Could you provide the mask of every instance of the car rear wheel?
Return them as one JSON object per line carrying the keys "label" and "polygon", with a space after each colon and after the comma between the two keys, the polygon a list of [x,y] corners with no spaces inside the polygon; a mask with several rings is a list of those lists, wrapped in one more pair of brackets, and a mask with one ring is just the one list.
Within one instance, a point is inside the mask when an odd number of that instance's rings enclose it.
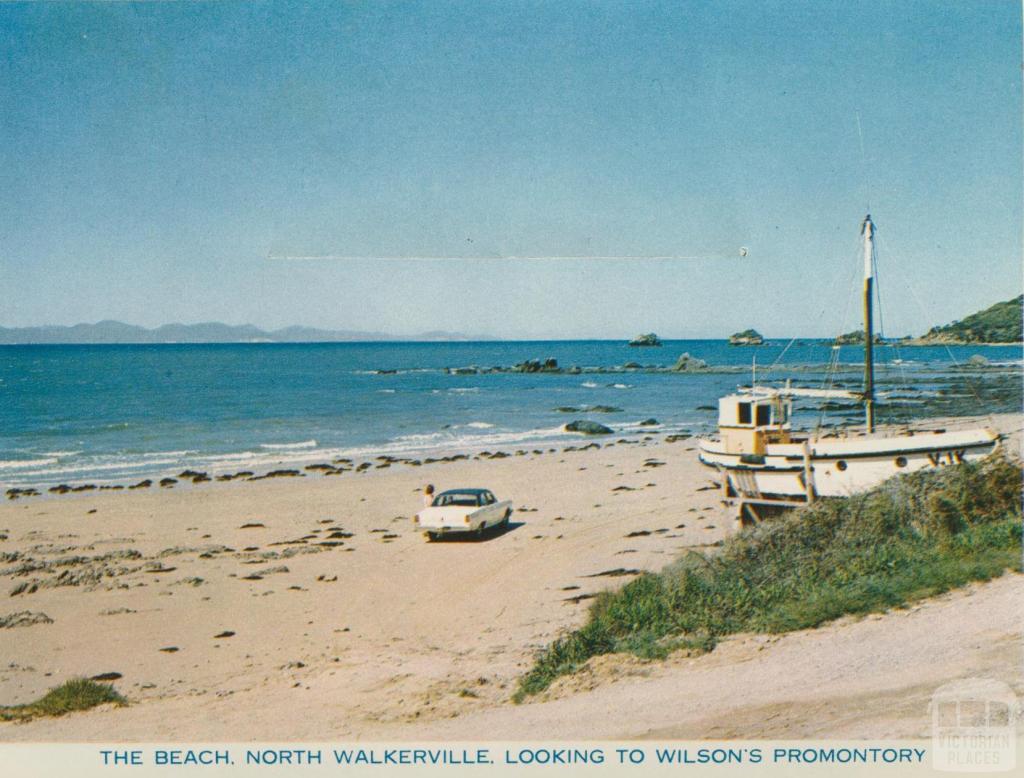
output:
{"label": "car rear wheel", "polygon": [[498,526],[502,529],[506,529],[509,525],[511,510],[507,510]]}

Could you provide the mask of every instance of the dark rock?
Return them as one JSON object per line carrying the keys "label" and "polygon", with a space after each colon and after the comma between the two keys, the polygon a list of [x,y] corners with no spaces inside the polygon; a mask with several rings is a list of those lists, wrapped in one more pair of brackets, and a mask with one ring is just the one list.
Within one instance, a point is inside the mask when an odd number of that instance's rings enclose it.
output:
{"label": "dark rock", "polygon": [[708,369],[708,364],[703,360],[692,357],[687,353],[683,353],[679,357],[674,365],[671,369],[676,372],[700,372]]}
{"label": "dark rock", "polygon": [[600,435],[613,434],[613,430],[599,423],[587,420],[575,420],[565,425],[564,429],[568,432],[576,432],[588,435]]}
{"label": "dark rock", "polygon": [[655,426],[659,424],[658,420],[654,418],[648,418],[640,422],[639,421],[640,426]]}
{"label": "dark rock", "polygon": [[527,360],[516,365],[512,368],[514,372],[534,373],[539,372],[559,372],[559,368],[557,360],[553,358],[547,358],[543,360],[537,359]]}
{"label": "dark rock", "polygon": [[563,599],[564,602],[569,602],[575,604],[580,602],[584,600],[591,599],[597,597],[597,594],[593,593],[587,593]]}
{"label": "dark rock", "polygon": [[619,577],[635,575],[640,575],[641,571],[637,569],[628,569],[619,567],[619,568],[611,569],[596,573],[584,576],[582,576],[588,578],[601,577]]}
{"label": "dark rock", "polygon": [[115,681],[123,677],[121,673],[114,671],[93,675],[89,680],[103,682]]}

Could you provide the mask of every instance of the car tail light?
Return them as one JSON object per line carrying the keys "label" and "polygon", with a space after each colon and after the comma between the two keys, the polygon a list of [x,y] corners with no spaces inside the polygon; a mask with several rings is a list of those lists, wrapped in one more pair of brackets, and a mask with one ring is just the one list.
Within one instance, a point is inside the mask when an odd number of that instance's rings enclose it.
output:
{"label": "car tail light", "polygon": [[469,514],[468,514],[464,516],[464,523],[468,525],[470,522],[470,518]]}

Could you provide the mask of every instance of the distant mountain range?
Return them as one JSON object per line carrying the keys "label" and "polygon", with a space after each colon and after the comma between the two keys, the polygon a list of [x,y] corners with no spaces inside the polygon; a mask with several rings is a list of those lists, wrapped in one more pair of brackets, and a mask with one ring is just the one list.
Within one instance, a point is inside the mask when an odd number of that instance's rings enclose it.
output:
{"label": "distant mountain range", "polygon": [[[408,336],[401,336],[375,331],[328,330],[299,326],[267,331],[252,325],[229,325],[217,322],[190,324],[169,324],[151,329],[106,319],[94,324],[83,323],[70,326],[53,325],[13,328],[0,327],[0,345],[23,344],[146,344],[169,343],[279,343],[400,341],[437,342],[495,341],[499,339],[492,336],[443,331],[430,331]],[[898,339],[907,343],[924,345],[940,343],[953,344],[1021,343],[1024,318],[1024,295],[990,307],[947,325],[934,327],[921,337]],[[763,340],[758,332],[749,330],[732,336],[731,342],[744,337],[751,338],[751,346]],[[857,331],[839,337],[840,342],[863,343],[863,332]]]}
{"label": "distant mountain range", "polygon": [[252,325],[229,325],[217,322],[190,324],[168,324],[152,329],[110,320],[92,324],[84,323],[71,326],[47,325],[43,326],[10,328],[0,327],[0,344],[116,344],[197,343],[268,343],[404,341],[461,341],[494,340],[493,337],[442,331],[430,331],[411,336],[397,336],[382,332],[340,331],[297,326],[267,331]]}

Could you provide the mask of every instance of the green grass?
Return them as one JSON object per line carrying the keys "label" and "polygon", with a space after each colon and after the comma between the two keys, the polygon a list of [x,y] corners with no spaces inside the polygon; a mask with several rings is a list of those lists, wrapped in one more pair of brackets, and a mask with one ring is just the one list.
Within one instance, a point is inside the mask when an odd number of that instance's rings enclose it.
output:
{"label": "green grass", "polygon": [[709,652],[721,637],[741,632],[777,633],[816,626],[844,615],[880,611],[1021,568],[1021,468],[999,456],[977,465],[968,464],[894,478],[862,496],[818,502],[734,536],[713,557],[692,552],[659,573],[642,575],[617,592],[604,593],[593,602],[587,624],[555,641],[538,655],[534,667],[521,679],[513,700],[520,701],[547,688],[557,677],[574,672],[593,656],[626,651],[645,658],[660,658],[680,648]]}
{"label": "green grass", "polygon": [[70,680],[50,690],[40,700],[22,705],[8,706],[0,706],[0,721],[24,721],[40,717],[58,717],[70,712],[84,710],[107,703],[124,705],[128,702],[109,684],[79,678]]}

